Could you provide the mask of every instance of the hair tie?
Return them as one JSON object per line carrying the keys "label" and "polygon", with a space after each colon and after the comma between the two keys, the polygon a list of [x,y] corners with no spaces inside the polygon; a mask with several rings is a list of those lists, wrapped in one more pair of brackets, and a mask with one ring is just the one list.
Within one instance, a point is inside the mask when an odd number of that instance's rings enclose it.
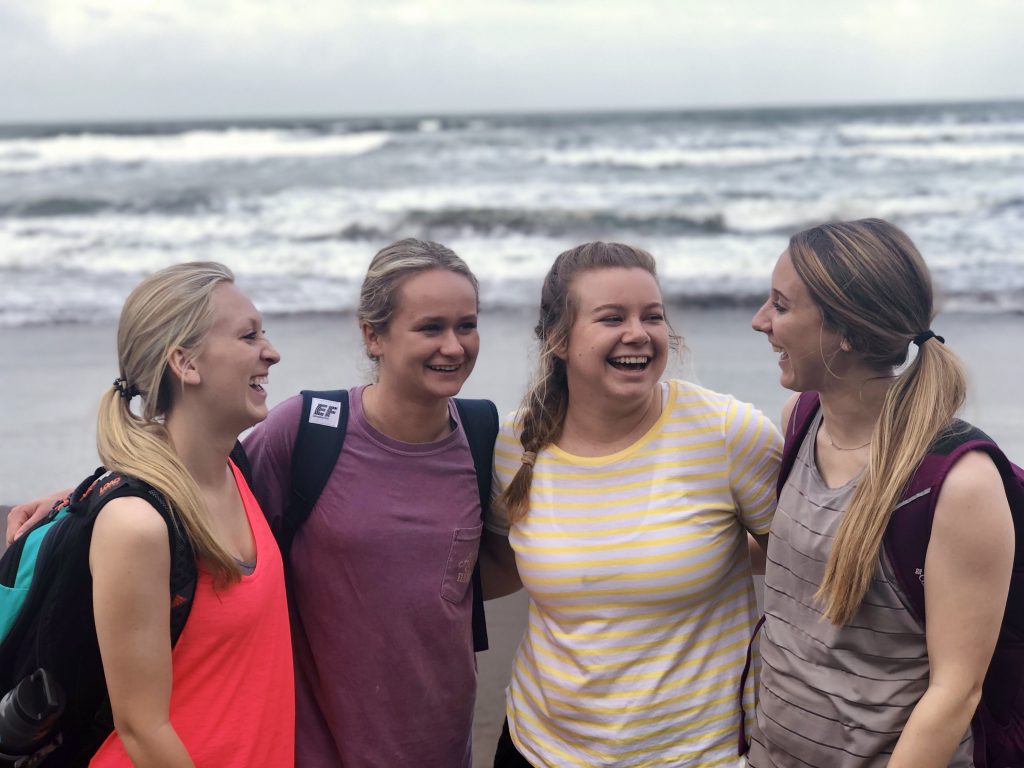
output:
{"label": "hair tie", "polygon": [[119,393],[122,398],[129,401],[134,397],[140,394],[139,390],[134,386],[129,386],[127,380],[123,378],[116,378],[113,383],[113,388]]}
{"label": "hair tie", "polygon": [[931,338],[935,338],[941,343],[945,343],[944,337],[937,335],[930,328],[914,337],[912,341],[916,346],[920,347]]}
{"label": "hair tie", "polygon": [[532,451],[524,451],[521,457],[521,463],[525,465],[532,467],[534,465],[536,458],[536,452]]}

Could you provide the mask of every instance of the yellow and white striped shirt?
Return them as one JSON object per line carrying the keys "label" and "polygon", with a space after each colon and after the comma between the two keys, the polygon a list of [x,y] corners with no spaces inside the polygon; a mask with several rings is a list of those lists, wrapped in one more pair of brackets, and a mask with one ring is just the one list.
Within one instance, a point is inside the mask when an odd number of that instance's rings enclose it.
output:
{"label": "yellow and white striped shirt", "polygon": [[[658,422],[635,444],[610,456],[590,458],[571,455],[551,444],[537,454],[528,514],[509,528],[506,512],[495,504],[485,524],[490,530],[508,536],[530,601],[528,629],[517,651],[506,701],[510,731],[517,748],[537,768],[576,766],[729,766],[736,764],[739,717],[739,680],[756,612],[744,531],[767,533],[775,506],[774,489],[782,438],[769,420],[752,406],[684,381],[663,382],[664,406]],[[496,492],[504,488],[519,468],[522,449],[509,417],[499,434],[495,457]],[[756,675],[749,676],[744,696],[744,708],[750,728]]]}

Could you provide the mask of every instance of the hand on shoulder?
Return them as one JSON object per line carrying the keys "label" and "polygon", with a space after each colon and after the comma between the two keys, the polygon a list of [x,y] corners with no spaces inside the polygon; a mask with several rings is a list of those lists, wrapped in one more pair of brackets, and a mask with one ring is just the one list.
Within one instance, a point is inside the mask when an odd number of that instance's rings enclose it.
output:
{"label": "hand on shoulder", "polygon": [[72,489],[67,489],[62,491],[52,492],[29,502],[12,506],[8,512],[6,535],[6,545],[10,545],[46,516],[57,502],[65,498],[70,494]]}

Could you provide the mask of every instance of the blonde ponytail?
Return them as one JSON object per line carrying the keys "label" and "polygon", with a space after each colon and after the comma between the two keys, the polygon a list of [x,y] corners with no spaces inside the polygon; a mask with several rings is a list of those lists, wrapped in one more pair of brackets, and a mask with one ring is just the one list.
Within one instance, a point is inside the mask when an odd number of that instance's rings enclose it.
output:
{"label": "blonde ponytail", "polygon": [[[152,275],[135,288],[124,303],[118,329],[118,353],[121,389],[116,385],[101,396],[97,426],[97,449],[105,467],[143,480],[162,493],[176,513],[195,552],[219,586],[239,581],[242,571],[234,558],[212,533],[208,511],[196,483],[175,452],[163,422],[171,403],[170,388],[176,384],[166,365],[170,351],[179,347],[196,351],[212,324],[211,295],[219,284],[233,282],[233,274],[224,266],[214,262],[193,262],[171,266]],[[132,395],[141,396],[141,416],[131,410]]]}
{"label": "blonde ponytail", "polygon": [[857,611],[875,573],[883,537],[892,512],[917,468],[939,434],[953,421],[965,398],[965,378],[957,357],[936,339],[925,343],[908,369],[899,376],[887,392],[872,438],[872,451],[868,466],[841,521],[817,596],[823,603],[826,617],[835,624],[847,624]]}

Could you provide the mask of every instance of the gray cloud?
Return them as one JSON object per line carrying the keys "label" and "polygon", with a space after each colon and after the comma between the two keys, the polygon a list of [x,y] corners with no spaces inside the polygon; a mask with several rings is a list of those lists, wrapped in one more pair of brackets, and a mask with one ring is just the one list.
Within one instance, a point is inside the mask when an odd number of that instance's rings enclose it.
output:
{"label": "gray cloud", "polygon": [[1024,4],[1002,0],[968,2],[904,0],[833,3],[677,0],[523,2],[450,0],[350,2],[308,0],[301,5],[282,2],[159,0],[134,7],[115,0],[38,0],[32,4],[0,0],[0,68],[16,76],[0,78],[0,121],[149,117],[715,106],[1024,97],[1024,57],[1017,37],[1024,24]]}

